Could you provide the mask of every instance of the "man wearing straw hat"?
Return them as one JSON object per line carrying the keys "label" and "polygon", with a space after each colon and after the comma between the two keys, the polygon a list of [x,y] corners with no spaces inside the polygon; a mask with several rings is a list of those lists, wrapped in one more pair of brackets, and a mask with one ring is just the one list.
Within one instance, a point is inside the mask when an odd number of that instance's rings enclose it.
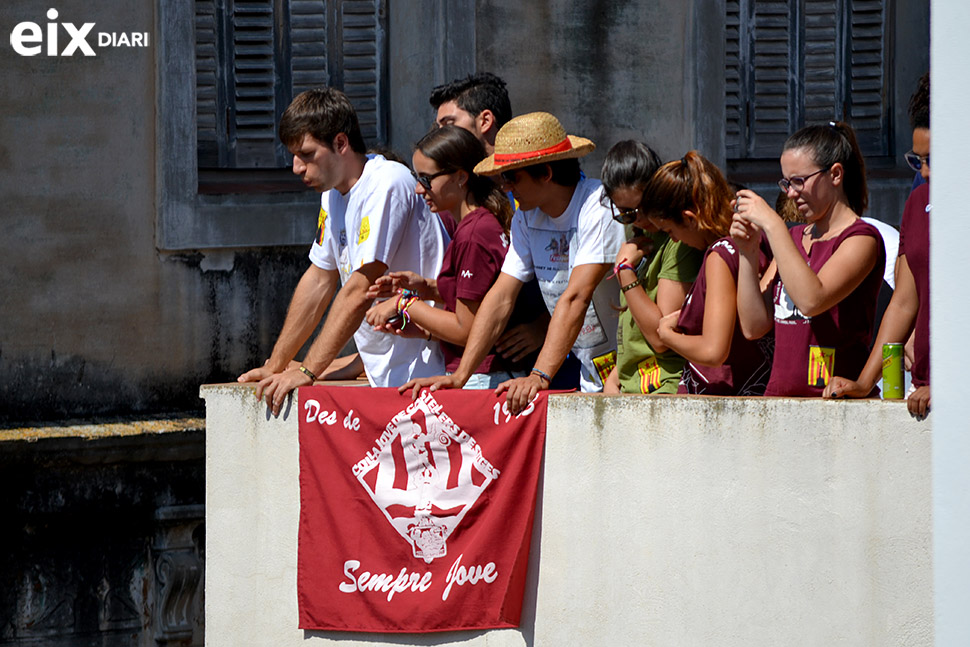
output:
{"label": "man wearing straw hat", "polygon": [[613,220],[609,209],[604,206],[600,181],[581,176],[578,160],[594,149],[593,141],[567,134],[558,120],[551,114],[537,111],[511,119],[496,135],[495,152],[475,167],[476,174],[501,176],[519,204],[511,225],[511,244],[500,275],[480,305],[459,368],[451,375],[413,380],[400,389],[414,387],[414,395],[424,385],[432,388],[461,388],[503,330],[522,284],[536,277],[551,318],[547,336],[530,376],[509,380],[498,387],[496,394],[506,390],[509,410],[516,413],[524,409],[539,390],[549,388],[550,381],[571,349],[581,362],[581,387],[584,392],[601,391],[603,382],[615,363],[618,287],[615,281],[605,280],[624,238],[623,226]]}

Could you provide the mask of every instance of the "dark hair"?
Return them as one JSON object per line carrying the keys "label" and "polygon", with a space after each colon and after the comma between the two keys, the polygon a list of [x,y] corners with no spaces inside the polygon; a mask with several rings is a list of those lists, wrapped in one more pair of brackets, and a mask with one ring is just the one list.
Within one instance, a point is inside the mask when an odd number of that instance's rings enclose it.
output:
{"label": "dark hair", "polygon": [[854,132],[851,126],[843,122],[831,122],[826,125],[816,125],[803,128],[792,135],[786,140],[783,150],[805,149],[809,150],[813,161],[822,169],[830,169],[835,163],[840,163],[844,169],[843,190],[850,208],[859,216],[866,210],[868,203],[865,163]]}
{"label": "dark hair", "polygon": [[930,76],[928,71],[919,80],[916,90],[913,94],[910,99],[908,110],[910,121],[911,129],[923,128],[930,129]]}
{"label": "dark hair", "polygon": [[552,173],[551,179],[553,183],[563,186],[571,187],[575,186],[579,183],[581,176],[581,171],[578,159],[573,158],[559,160],[527,166],[521,169],[525,171],[533,178],[538,179],[545,177],[548,166]]}
{"label": "dark hair", "polygon": [[348,138],[351,149],[356,153],[365,154],[366,150],[355,109],[345,94],[333,88],[323,87],[303,92],[298,95],[285,110],[281,118],[278,131],[280,139],[285,146],[289,147],[300,144],[305,134],[309,134],[330,148],[334,139],[339,134],[344,133]]}
{"label": "dark hair", "polygon": [[484,110],[489,109],[495,117],[497,129],[501,127],[513,117],[505,82],[499,77],[489,72],[481,72],[434,88],[429,99],[430,104],[436,109],[448,101],[454,101],[458,107],[476,117]]}
{"label": "dark hair", "polygon": [[476,175],[473,168],[487,156],[483,144],[467,130],[451,124],[432,130],[418,141],[415,148],[434,162],[440,170],[448,172],[463,170],[468,174],[468,187],[470,194],[476,205],[484,207],[494,214],[507,233],[512,215],[512,209],[509,199],[490,178]]}
{"label": "dark hair", "polygon": [[683,211],[691,211],[696,215],[697,229],[715,234],[718,238],[728,235],[733,215],[730,203],[734,196],[719,168],[696,151],[690,151],[683,158],[666,163],[657,170],[645,187],[640,207],[647,216],[683,224]]}
{"label": "dark hair", "polygon": [[615,190],[625,187],[630,187],[642,190],[662,163],[657,153],[644,143],[634,140],[623,140],[613,145],[606,154],[601,173],[601,178],[605,196],[611,196]]}

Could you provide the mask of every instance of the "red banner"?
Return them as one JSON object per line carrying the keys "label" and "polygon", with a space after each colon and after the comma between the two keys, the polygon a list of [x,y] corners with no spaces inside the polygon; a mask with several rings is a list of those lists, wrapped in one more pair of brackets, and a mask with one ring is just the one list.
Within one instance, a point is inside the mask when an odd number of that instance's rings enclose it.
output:
{"label": "red banner", "polygon": [[301,629],[377,632],[419,632],[516,627],[520,620],[545,428],[547,399],[544,392],[518,416],[509,415],[504,395],[496,399],[491,390],[424,392],[416,402],[392,389],[319,386],[299,389],[301,505],[298,564],[298,593]]}

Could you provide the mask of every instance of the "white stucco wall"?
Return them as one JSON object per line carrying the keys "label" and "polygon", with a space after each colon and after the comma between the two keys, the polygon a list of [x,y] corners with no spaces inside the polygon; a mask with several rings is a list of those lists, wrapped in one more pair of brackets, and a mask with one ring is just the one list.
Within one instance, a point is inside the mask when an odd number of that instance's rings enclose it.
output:
{"label": "white stucco wall", "polygon": [[208,645],[305,645],[451,644],[496,646],[605,644],[624,645],[932,645],[931,473],[929,424],[911,419],[902,403],[764,399],[557,396],[550,399],[547,440],[530,575],[521,630],[397,636],[305,633],[297,628],[296,555],[299,506],[296,410],[279,419],[269,417],[247,386],[204,386],[207,410],[206,641]]}
{"label": "white stucco wall", "polygon": [[965,36],[970,28],[970,4],[964,0],[932,0],[931,5],[931,125],[932,140],[931,223],[931,302],[932,420],[934,433],[933,464],[936,641],[940,645],[970,645],[970,508],[970,403],[966,391],[966,366],[967,322],[970,318],[970,261],[966,252],[967,173],[966,159],[970,144],[965,112],[970,104],[970,84],[967,73],[970,62],[970,43]]}

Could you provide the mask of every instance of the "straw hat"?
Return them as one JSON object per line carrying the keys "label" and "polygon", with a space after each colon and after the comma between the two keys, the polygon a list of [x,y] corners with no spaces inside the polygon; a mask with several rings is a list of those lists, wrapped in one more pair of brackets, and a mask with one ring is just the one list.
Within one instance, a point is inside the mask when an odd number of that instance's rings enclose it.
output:
{"label": "straw hat", "polygon": [[568,135],[556,117],[546,112],[533,112],[516,117],[505,124],[496,135],[495,144],[495,153],[482,160],[474,169],[476,174],[488,176],[523,167],[557,160],[582,157],[594,150],[595,144],[590,140],[579,136]]}

